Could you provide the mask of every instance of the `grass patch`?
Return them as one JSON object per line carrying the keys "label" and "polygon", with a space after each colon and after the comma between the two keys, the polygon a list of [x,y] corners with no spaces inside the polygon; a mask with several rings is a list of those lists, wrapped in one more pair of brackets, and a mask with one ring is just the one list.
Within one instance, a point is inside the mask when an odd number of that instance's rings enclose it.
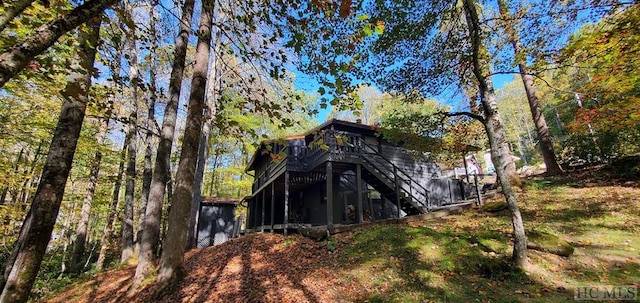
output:
{"label": "grass patch", "polygon": [[575,181],[558,179],[529,180],[524,191],[518,196],[528,230],[534,229],[543,234],[552,234],[575,247],[575,253],[569,257],[562,257],[548,253],[529,250],[531,269],[526,273],[513,268],[509,262],[511,251],[511,223],[508,213],[467,212],[435,221],[414,222],[407,225],[379,226],[356,230],[342,252],[340,263],[346,281],[359,287],[346,295],[350,300],[368,302],[463,302],[565,302],[573,299],[573,288],[584,285],[630,285],[640,280],[640,242],[633,235],[640,226],[640,204],[637,198],[640,190],[613,186],[593,187],[581,187]]}

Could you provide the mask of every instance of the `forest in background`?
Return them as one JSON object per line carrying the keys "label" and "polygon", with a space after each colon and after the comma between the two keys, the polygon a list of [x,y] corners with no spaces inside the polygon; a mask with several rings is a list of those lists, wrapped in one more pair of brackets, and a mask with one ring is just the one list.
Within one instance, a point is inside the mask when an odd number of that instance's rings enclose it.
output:
{"label": "forest in background", "polygon": [[[509,182],[509,148],[525,165],[556,164],[566,170],[579,165],[604,163],[638,154],[640,146],[639,5],[622,1],[580,1],[569,3],[521,3],[517,1],[419,1],[413,4],[392,1],[387,4],[344,1],[281,2],[187,1],[179,3],[90,1],[78,6],[65,1],[39,2],[17,0],[4,2],[0,8],[0,56],[3,86],[0,95],[0,144],[2,237],[0,251],[2,264],[12,263],[24,243],[19,237],[38,194],[47,182],[45,170],[58,134],[71,133],[60,129],[65,104],[77,102],[87,105],[67,169],[68,176],[47,205],[55,225],[49,235],[37,234],[48,239],[36,268],[35,290],[66,283],[80,274],[140,260],[144,229],[156,231],[148,236],[147,261],[155,262],[163,253],[170,226],[169,207],[177,197],[183,204],[177,208],[189,212],[202,196],[242,197],[249,194],[252,179],[243,171],[259,141],[303,132],[315,126],[318,111],[332,107],[334,117],[382,125],[390,138],[399,132],[441,138],[438,145],[411,147],[429,153],[441,163],[456,163],[461,142],[492,149],[498,167],[507,169],[500,181]],[[41,29],[62,19],[79,23],[51,28],[67,29],[49,44],[20,56],[15,54],[48,38]],[[315,76],[321,86],[315,93],[297,89],[293,69]],[[491,77],[502,74],[516,74],[514,80],[494,92]],[[85,21],[74,21],[73,13],[87,7]],[[11,267],[7,265],[2,282],[11,281]],[[189,163],[183,161],[185,145],[192,151]],[[156,269],[140,268],[141,277],[148,277]],[[531,96],[536,96],[538,119],[532,105]],[[175,131],[165,124],[175,118]],[[178,266],[180,262],[167,257],[166,262]],[[179,71],[180,54],[181,42],[183,71]],[[27,300],[29,289],[16,300]],[[74,85],[84,78],[90,85]],[[154,191],[154,181],[163,189]],[[544,118],[546,131],[539,124]],[[448,104],[436,102],[444,97]]]}

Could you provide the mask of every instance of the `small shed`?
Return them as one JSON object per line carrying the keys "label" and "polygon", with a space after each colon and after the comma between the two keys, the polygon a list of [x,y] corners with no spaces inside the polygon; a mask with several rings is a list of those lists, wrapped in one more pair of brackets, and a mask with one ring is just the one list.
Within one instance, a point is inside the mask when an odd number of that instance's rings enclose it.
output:
{"label": "small shed", "polygon": [[238,236],[240,228],[239,224],[236,220],[235,214],[235,210],[240,201],[240,199],[219,197],[204,197],[200,205],[198,218],[197,247],[205,247],[214,245],[218,245],[225,242],[234,237]]}

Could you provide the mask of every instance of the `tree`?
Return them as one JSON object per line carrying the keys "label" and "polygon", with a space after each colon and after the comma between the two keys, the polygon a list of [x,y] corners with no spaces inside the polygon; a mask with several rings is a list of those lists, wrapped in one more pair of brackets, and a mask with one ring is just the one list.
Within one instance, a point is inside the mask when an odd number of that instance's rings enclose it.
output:
{"label": "tree", "polygon": [[522,88],[522,82],[517,75],[515,80],[504,85],[496,93],[499,108],[501,113],[504,118],[504,122],[508,140],[511,145],[516,147],[524,165],[530,165],[540,160],[536,146],[535,126],[532,119],[530,112],[523,109],[522,104],[523,100],[526,99],[526,95]]}
{"label": "tree", "polygon": [[46,50],[63,35],[101,13],[104,9],[114,4],[118,0],[94,0],[85,2],[68,13],[39,27],[36,31],[24,39],[0,54],[0,87],[25,68],[32,58]]}
{"label": "tree", "polygon": [[477,12],[476,4],[471,0],[464,0],[463,6],[469,31],[469,37],[471,41],[471,52],[472,71],[478,83],[479,98],[483,107],[484,115],[483,123],[485,127],[491,149],[491,157],[495,166],[497,177],[499,178],[502,190],[510,210],[513,229],[514,246],[513,251],[513,260],[518,267],[523,268],[527,265],[527,241],[522,217],[517,202],[515,195],[511,187],[511,179],[507,172],[507,167],[512,161],[509,153],[505,153],[506,140],[504,128],[500,115],[497,109],[497,104],[489,69],[487,58],[482,56],[482,31],[479,16]]}
{"label": "tree", "polygon": [[563,172],[558,164],[553,146],[553,144],[547,123],[542,111],[534,83],[534,77],[530,73],[526,63],[526,56],[517,31],[511,24],[513,18],[509,10],[506,0],[498,0],[498,4],[502,23],[504,28],[507,33],[514,52],[515,63],[517,64],[526,94],[529,106],[536,129],[538,138],[539,147],[547,170],[547,174],[555,175]]}
{"label": "tree", "polygon": [[[204,178],[205,167],[209,152],[209,138],[211,133],[212,121],[216,114],[216,109],[218,98],[220,94],[220,82],[221,71],[219,54],[222,46],[222,30],[218,29],[215,35],[213,49],[213,55],[209,63],[209,78],[207,81],[207,86],[205,98],[206,103],[204,112],[205,117],[198,149],[198,157],[193,187],[194,198],[191,206],[188,237],[189,249],[197,246],[196,242],[198,214],[202,200],[202,189]],[[225,22],[226,16],[221,15],[217,16],[221,23]]]}
{"label": "tree", "polygon": [[26,302],[50,238],[58,212],[73,159],[76,145],[80,132],[88,98],[88,91],[91,81],[96,50],[99,40],[100,19],[95,18],[89,25],[87,31],[79,31],[78,40],[81,46],[78,50],[76,61],[75,71],[70,73],[68,83],[63,93],[65,100],[62,107],[56,130],[54,134],[40,182],[30,209],[23,224],[19,238],[14,249],[14,257],[8,261],[7,266],[12,268],[0,297],[1,302]]}
{"label": "tree", "polygon": [[194,64],[193,71],[186,124],[184,132],[182,148],[176,176],[176,185],[168,220],[167,236],[162,254],[158,276],[156,281],[160,294],[172,288],[184,274],[184,255],[187,245],[187,237],[189,225],[189,217],[193,195],[193,186],[203,120],[204,100],[210,51],[212,20],[214,5],[214,0],[203,0],[198,33],[198,40],[196,52],[196,60]]}
{"label": "tree", "polygon": [[102,271],[109,246],[110,239],[113,232],[114,225],[117,215],[117,211],[119,204],[120,191],[124,172],[126,156],[126,152],[128,145],[128,139],[126,136],[120,153],[118,170],[115,179],[113,188],[112,199],[107,216],[106,224],[103,230],[103,233],[100,241],[101,245],[95,267],[97,271]]}
{"label": "tree", "polygon": [[160,237],[160,224],[162,207],[165,196],[165,188],[171,179],[170,160],[180,95],[185,63],[191,21],[193,13],[194,0],[185,0],[182,9],[183,14],[179,24],[179,30],[176,42],[169,86],[168,102],[165,109],[161,132],[156,157],[145,216],[142,226],[142,230],[138,260],[135,277],[135,284],[138,284],[153,272],[155,256]]}
{"label": "tree", "polygon": [[126,1],[124,9],[122,13],[122,22],[128,25],[127,37],[128,43],[131,48],[131,52],[128,57],[129,61],[130,105],[131,109],[127,121],[127,135],[129,138],[127,150],[127,160],[125,190],[124,216],[122,225],[121,262],[127,262],[135,255],[134,246],[134,222],[135,184],[137,177],[136,163],[138,143],[138,122],[139,100],[140,93],[139,88],[143,83],[139,75],[138,51],[137,46],[136,26],[133,20],[134,8]]}
{"label": "tree", "polygon": [[146,210],[148,203],[150,189],[153,176],[152,164],[154,137],[154,131],[157,127],[157,123],[155,119],[155,110],[156,102],[158,98],[158,94],[156,86],[157,75],[156,70],[157,63],[156,56],[157,48],[156,17],[154,5],[149,5],[149,48],[150,54],[148,55],[149,75],[149,83],[147,108],[146,127],[146,136],[144,140],[145,149],[141,196],[141,203],[139,221],[139,229],[137,235],[137,242],[138,248],[136,251],[140,252],[140,244],[142,237],[143,224],[146,214]]}
{"label": "tree", "polygon": [[[113,183],[113,187],[112,191],[104,228],[102,230],[102,235],[100,238],[100,247],[95,267],[97,271],[102,271],[110,244],[115,222],[117,217],[117,211],[120,204],[120,193],[125,167],[126,155],[129,144],[129,138],[126,134],[117,159],[118,166]],[[108,105],[107,112],[114,114],[116,102],[115,101],[116,95],[121,89],[122,84],[120,80],[121,62],[124,50],[124,44],[119,37],[120,31],[119,26],[115,31],[106,33],[110,36],[111,47],[115,50],[113,56],[106,51],[102,58],[110,68],[112,86],[110,92],[112,100]],[[108,28],[110,29],[115,26],[112,22]]]}

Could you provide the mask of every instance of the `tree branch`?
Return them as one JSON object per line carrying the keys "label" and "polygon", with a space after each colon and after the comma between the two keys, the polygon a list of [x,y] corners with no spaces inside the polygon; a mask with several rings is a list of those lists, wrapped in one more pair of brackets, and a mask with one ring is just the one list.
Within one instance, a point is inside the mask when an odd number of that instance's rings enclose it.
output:
{"label": "tree branch", "polygon": [[484,117],[478,114],[473,113],[469,112],[441,112],[440,114],[444,115],[444,116],[448,117],[465,116],[476,120],[484,124],[486,122],[485,121]]}
{"label": "tree branch", "polygon": [[42,53],[57,41],[61,36],[96,16],[106,8],[117,2],[117,0],[94,0],[88,1],[77,7],[67,14],[59,17],[41,26],[34,32],[23,40],[15,44],[0,55],[0,87],[1,87],[24,68],[34,57]]}

